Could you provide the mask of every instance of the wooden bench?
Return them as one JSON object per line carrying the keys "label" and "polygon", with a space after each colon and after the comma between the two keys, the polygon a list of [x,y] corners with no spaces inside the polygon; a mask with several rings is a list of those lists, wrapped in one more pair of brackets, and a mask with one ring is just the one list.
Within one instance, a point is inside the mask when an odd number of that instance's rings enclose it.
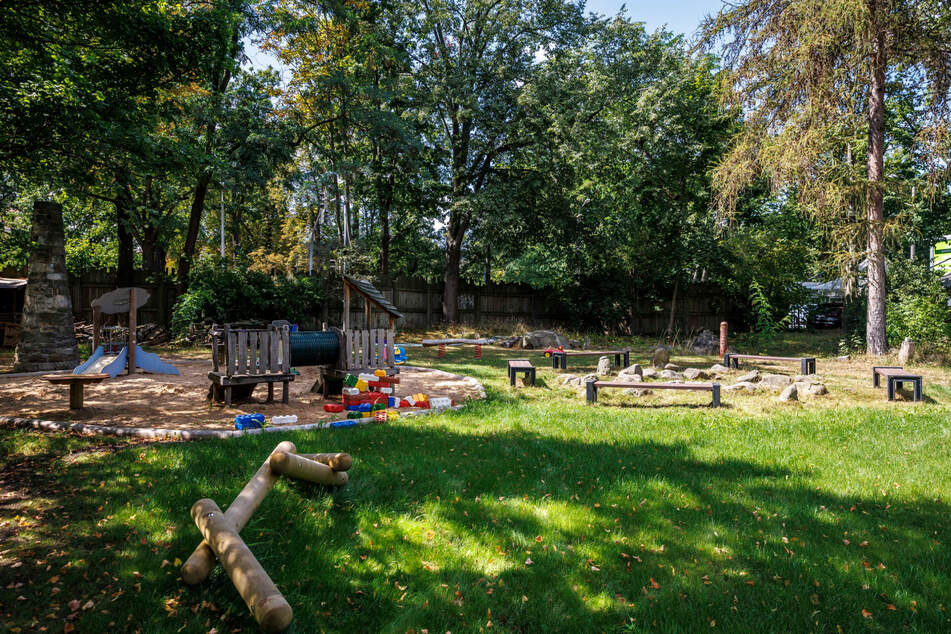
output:
{"label": "wooden bench", "polygon": [[[222,330],[212,329],[212,357],[214,370],[207,375],[213,386],[219,386],[223,390],[226,407],[232,404],[232,388],[239,386],[249,386],[251,391],[257,383],[268,383],[268,402],[273,402],[275,382],[282,383],[282,403],[289,403],[289,382],[294,380],[294,375],[290,373],[289,329],[286,325],[279,327],[274,326],[264,329],[233,329],[226,324]],[[224,368],[222,372],[219,346],[223,346]]]}
{"label": "wooden bench", "polygon": [[62,375],[45,375],[41,378],[53,384],[69,384],[69,409],[79,409],[83,408],[84,398],[84,386],[87,384],[95,384],[111,377],[107,374],[66,374]]}
{"label": "wooden bench", "polygon": [[536,373],[536,369],[528,359],[512,359],[507,361],[509,379],[511,386],[515,386],[516,374],[520,373],[524,374],[524,379],[526,383],[530,382],[533,387],[535,385]]}
{"label": "wooden bench", "polygon": [[913,384],[913,401],[920,401],[923,399],[922,378],[920,375],[915,375],[905,371],[901,366],[873,366],[873,387],[880,387],[880,377],[887,377],[887,397],[889,401],[894,400],[896,389],[900,389],[904,383],[909,382]]}
{"label": "wooden bench", "polygon": [[[552,364],[552,368],[557,369],[567,369],[567,356],[592,356],[613,355],[616,367],[626,367],[630,364],[630,349],[619,349],[617,350],[590,351],[588,350],[568,351],[558,350],[551,352]],[[623,366],[621,364],[623,356]]]}
{"label": "wooden bench", "polygon": [[816,359],[813,357],[790,357],[768,356],[727,353],[724,356],[724,365],[729,368],[739,369],[738,359],[743,359],[765,361],[783,361],[800,362],[801,368],[801,375],[816,374]]}
{"label": "wooden bench", "polygon": [[720,383],[657,383],[614,381],[591,381],[586,382],[586,395],[587,401],[592,403],[597,402],[598,389],[609,388],[667,389],[695,391],[712,391],[712,408],[721,406],[720,397]]}

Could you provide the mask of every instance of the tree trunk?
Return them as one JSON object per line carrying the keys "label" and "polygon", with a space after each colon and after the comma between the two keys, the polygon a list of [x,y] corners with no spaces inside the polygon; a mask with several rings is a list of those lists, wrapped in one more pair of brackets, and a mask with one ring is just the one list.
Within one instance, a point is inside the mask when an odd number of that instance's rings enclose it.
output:
{"label": "tree trunk", "polygon": [[115,206],[117,227],[118,257],[116,276],[116,287],[130,287],[134,285],[133,279],[134,269],[134,238],[130,228],[132,201],[124,176],[120,175],[118,179],[118,192],[114,202]]}
{"label": "tree trunk", "polygon": [[379,269],[382,276],[387,276],[389,273],[390,225],[390,209],[392,205],[394,184],[394,175],[391,173],[384,178],[380,178],[378,182],[379,202],[380,224],[381,228]]}
{"label": "tree trunk", "polygon": [[886,70],[885,32],[881,29],[877,35],[876,50],[869,99],[869,120],[867,170],[868,188],[866,204],[868,229],[867,240],[867,327],[866,336],[867,352],[875,356],[887,353],[886,325],[885,320],[886,312],[885,261],[883,247],[883,225],[884,215],[883,202],[884,168],[883,164],[885,144],[884,109]]}
{"label": "tree trunk", "polygon": [[[191,263],[194,257],[198,235],[203,214],[205,200],[211,179],[211,173],[206,169],[199,178],[194,194],[190,214],[188,228],[182,254],[179,262],[177,282],[179,292],[184,293],[187,289]],[[208,126],[213,129],[212,123]]]}
{"label": "tree trunk", "polygon": [[442,307],[444,320],[449,324],[455,324],[458,319],[458,301],[460,278],[460,268],[462,237],[451,231],[447,236],[445,273],[444,278],[444,291]]}

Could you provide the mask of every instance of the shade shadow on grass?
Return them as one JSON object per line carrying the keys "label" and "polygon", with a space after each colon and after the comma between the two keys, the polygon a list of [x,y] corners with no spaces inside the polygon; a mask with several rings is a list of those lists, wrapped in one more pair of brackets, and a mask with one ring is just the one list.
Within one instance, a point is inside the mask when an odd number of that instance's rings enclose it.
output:
{"label": "shade shadow on grass", "polygon": [[[951,558],[947,545],[948,504],[934,500],[894,501],[815,490],[811,470],[732,459],[701,459],[683,442],[566,440],[526,431],[453,430],[450,422],[440,426],[391,425],[288,435],[302,451],[349,451],[356,457],[349,485],[336,491],[280,481],[241,534],[295,609],[295,631],[476,631],[488,623],[510,632],[645,629],[683,631],[716,624],[730,631],[881,630],[945,628]],[[195,499],[209,496],[225,508],[279,439],[273,436],[129,449],[110,456],[52,466],[47,494],[58,508],[38,529],[34,552],[18,570],[4,566],[0,598],[9,623],[27,624],[53,610],[61,621],[70,598],[92,599],[97,606],[75,616],[78,630],[208,631],[209,627],[251,629],[254,622],[220,568],[199,588],[186,588],[164,560],[185,559],[200,538],[187,513]],[[7,590],[6,585],[26,579],[25,586]],[[51,598],[52,586],[66,589]]]}

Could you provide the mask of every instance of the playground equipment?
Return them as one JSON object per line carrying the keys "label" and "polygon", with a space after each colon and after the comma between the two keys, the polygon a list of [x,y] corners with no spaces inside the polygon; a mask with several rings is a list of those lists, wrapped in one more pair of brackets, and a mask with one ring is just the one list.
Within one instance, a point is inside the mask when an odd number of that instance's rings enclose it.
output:
{"label": "playground equipment", "polygon": [[[223,388],[221,395],[212,387],[212,395],[230,404],[229,393],[233,390],[237,398],[247,398],[257,383],[268,382],[270,401],[273,397],[273,382],[284,383],[283,403],[287,402],[287,383],[293,380],[291,368],[314,366],[319,368],[319,377],[310,390],[327,396],[332,393],[339,393],[346,375],[383,371],[387,377],[400,373],[396,365],[405,362],[405,351],[397,352],[395,341],[395,321],[403,315],[368,282],[343,275],[344,291],[343,329],[332,328],[321,331],[290,331],[285,322],[275,322],[265,328],[247,329],[215,326],[212,331],[214,372],[209,374],[210,381]],[[351,291],[364,297],[365,322],[369,326],[372,322],[372,307],[379,308],[388,318],[389,328],[350,329],[350,301]],[[218,362],[221,342],[225,344],[225,372],[221,372]],[[262,347],[262,335],[268,344]]]}
{"label": "playground equipment", "polygon": [[[137,311],[148,301],[149,293],[144,289],[133,287],[122,287],[109,292],[92,301],[93,313],[93,353],[85,362],[74,368],[73,375],[87,375],[106,374],[113,379],[124,370],[129,374],[134,374],[137,368],[152,373],[178,375],[179,371],[172,365],[162,361],[156,354],[146,352],[136,344],[136,333]],[[103,332],[110,336],[113,330],[103,327],[103,315],[128,313],[128,339],[125,343],[112,341],[111,336],[106,342],[102,342]]]}
{"label": "playground equipment", "polygon": [[204,498],[199,500],[191,507],[191,515],[203,539],[182,567],[181,574],[184,581],[192,586],[207,578],[217,558],[262,629],[267,632],[277,632],[286,629],[292,621],[293,610],[239,534],[281,474],[313,482],[332,486],[345,484],[348,480],[346,472],[352,465],[352,457],[344,453],[297,454],[295,445],[287,440],[278,444],[226,511],[222,511],[212,499]]}

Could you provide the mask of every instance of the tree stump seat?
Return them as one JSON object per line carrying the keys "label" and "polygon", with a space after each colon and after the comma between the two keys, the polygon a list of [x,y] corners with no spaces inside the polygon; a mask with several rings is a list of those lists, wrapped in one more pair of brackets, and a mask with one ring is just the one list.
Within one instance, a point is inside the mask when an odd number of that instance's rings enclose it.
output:
{"label": "tree stump seat", "polygon": [[54,384],[65,384],[69,385],[69,409],[82,409],[84,400],[84,386],[88,384],[95,384],[111,377],[107,374],[58,374],[56,375],[43,375],[42,379]]}

